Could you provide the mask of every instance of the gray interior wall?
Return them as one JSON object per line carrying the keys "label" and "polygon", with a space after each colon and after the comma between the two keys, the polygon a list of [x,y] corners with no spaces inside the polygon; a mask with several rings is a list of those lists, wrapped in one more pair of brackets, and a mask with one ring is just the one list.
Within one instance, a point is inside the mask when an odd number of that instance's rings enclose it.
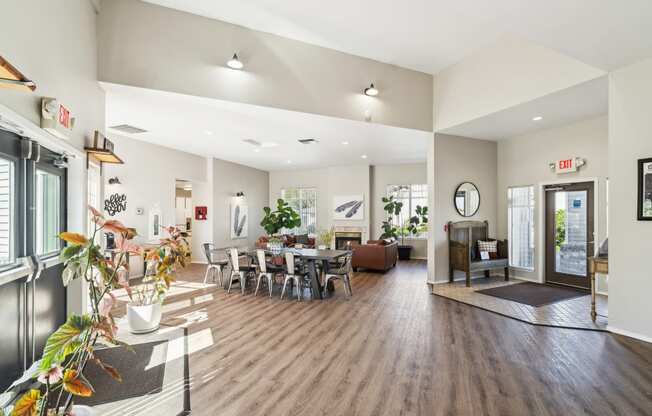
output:
{"label": "gray interior wall", "polygon": [[[378,239],[382,233],[381,223],[386,219],[386,214],[383,209],[384,205],[382,198],[386,196],[386,190],[388,185],[420,184],[427,184],[427,170],[426,163],[416,163],[412,164],[380,165],[371,166],[371,239]],[[427,255],[427,238],[413,238],[405,239],[405,244],[413,246],[412,254],[412,258],[426,259]]]}
{"label": "gray interior wall", "polygon": [[[606,181],[608,177],[607,151],[608,121],[606,115],[555,128],[543,130],[498,142],[498,202],[497,235],[501,238],[508,238],[507,193],[510,186],[535,185],[535,271],[514,270],[515,275],[529,279],[539,281],[543,274],[539,262],[545,254],[545,249],[540,243],[542,237],[541,232],[544,204],[540,197],[540,189],[543,183],[558,182],[579,182],[594,179],[598,179],[598,187],[594,192],[598,215],[595,219],[596,241],[601,242],[607,235],[606,213],[607,207]],[[580,168],[578,172],[559,175],[549,168],[549,162],[578,156],[586,160],[586,165]],[[602,276],[599,280],[599,291],[607,292],[606,279]]]}
{"label": "gray interior wall", "polygon": [[55,97],[69,109],[75,119],[75,126],[70,135],[71,143],[79,149],[83,149],[85,138],[92,137],[94,130],[104,130],[104,94],[97,82],[97,61],[96,16],[94,8],[88,0],[23,0],[2,2],[0,14],[0,54],[14,66],[38,85],[34,93],[0,88],[0,103],[40,126],[40,107],[41,97]]}
{"label": "gray interior wall", "polygon": [[[364,121],[368,113],[372,122],[432,131],[432,75],[411,70],[249,29],[243,27],[134,0],[112,0],[103,2],[99,16],[99,79],[103,81],[168,91]],[[235,71],[226,67],[225,63],[236,51],[245,65],[244,71]],[[367,97],[361,93],[372,81],[380,91],[379,97]]]}
{"label": "gray interior wall", "polygon": [[648,59],[637,64],[610,73],[608,161],[610,175],[609,248],[610,285],[609,290],[609,330],[636,337],[652,342],[652,303],[649,298],[652,293],[652,274],[650,264],[652,233],[652,221],[637,221],[637,159],[652,158],[652,118],[649,113],[652,106],[652,60]]}
{"label": "gray interior wall", "polygon": [[[257,239],[265,232],[260,225],[263,215],[263,207],[269,205],[269,173],[264,171],[218,159],[213,159],[213,195],[214,201],[212,209],[209,207],[208,215],[213,217],[213,240],[216,247],[245,246],[252,247]],[[248,209],[248,238],[231,240],[230,227],[230,207],[237,192],[244,192]]]}
{"label": "gray interior wall", "polygon": [[[449,271],[449,266],[447,233],[444,228],[448,221],[475,220],[489,222],[489,237],[495,237],[497,226],[497,143],[492,141],[477,140],[463,137],[440,134],[435,134],[434,149],[434,190],[435,194],[434,203],[434,215],[432,224],[435,258],[435,282],[441,282],[448,281]],[[453,200],[454,192],[459,184],[466,181],[474,183],[480,192],[481,202],[478,212],[474,216],[467,218],[460,216],[454,206]],[[463,278],[463,272],[456,272],[456,279]]]}

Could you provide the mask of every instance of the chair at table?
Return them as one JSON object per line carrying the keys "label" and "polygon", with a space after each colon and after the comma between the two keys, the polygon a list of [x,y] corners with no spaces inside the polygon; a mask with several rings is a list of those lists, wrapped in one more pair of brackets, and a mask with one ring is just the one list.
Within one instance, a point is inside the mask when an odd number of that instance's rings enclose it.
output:
{"label": "chair at table", "polygon": [[303,281],[306,275],[305,271],[302,271],[295,262],[296,258],[295,254],[290,252],[285,252],[286,268],[286,273],[281,294],[281,300],[285,293],[288,282],[294,282],[297,288],[297,297],[300,302],[301,296],[303,288]]}
{"label": "chair at table", "polygon": [[258,271],[256,279],[256,287],[254,295],[257,295],[260,285],[262,280],[265,279],[269,292],[269,296],[272,297],[274,277],[275,272],[281,270],[272,265],[268,265],[266,259],[265,251],[259,248],[256,252],[257,259]]}
{"label": "chair at table", "polygon": [[342,279],[345,292],[349,297],[352,296],[352,292],[350,280],[350,274],[352,273],[352,269],[351,262],[352,252],[349,252],[343,259],[338,268],[333,269],[329,269],[324,278],[324,288],[326,288],[329,282],[336,279]]}
{"label": "chair at table", "polygon": [[251,265],[250,261],[248,259],[246,264],[240,264],[240,256],[237,248],[234,247],[227,250],[229,254],[228,259],[231,269],[230,278],[227,293],[230,293],[233,282],[235,276],[240,284],[242,296],[245,292],[247,278],[250,274],[255,273],[255,267]]}
{"label": "chair at table", "polygon": [[223,285],[223,268],[228,264],[228,260],[226,258],[217,260],[215,260],[213,255],[215,252],[214,245],[210,243],[203,243],[202,245],[206,259],[207,259],[208,265],[203,284],[207,283],[210,274],[214,283],[215,281],[215,273],[217,272],[220,287]]}

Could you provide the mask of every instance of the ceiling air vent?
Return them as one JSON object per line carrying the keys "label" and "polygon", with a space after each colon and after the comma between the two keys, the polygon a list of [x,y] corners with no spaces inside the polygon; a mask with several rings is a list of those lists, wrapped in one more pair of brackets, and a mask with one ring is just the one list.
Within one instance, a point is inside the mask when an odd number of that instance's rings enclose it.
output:
{"label": "ceiling air vent", "polygon": [[249,144],[250,144],[254,146],[260,147],[261,145],[261,143],[255,140],[251,139],[246,139],[242,141]]}
{"label": "ceiling air vent", "polygon": [[141,129],[131,125],[126,124],[122,124],[120,125],[110,126],[109,128],[123,133],[132,134],[138,134],[147,132],[147,130]]}
{"label": "ceiling air vent", "polygon": [[306,145],[311,144],[315,144],[319,142],[319,140],[312,138],[301,138],[303,139],[298,139],[299,142]]}

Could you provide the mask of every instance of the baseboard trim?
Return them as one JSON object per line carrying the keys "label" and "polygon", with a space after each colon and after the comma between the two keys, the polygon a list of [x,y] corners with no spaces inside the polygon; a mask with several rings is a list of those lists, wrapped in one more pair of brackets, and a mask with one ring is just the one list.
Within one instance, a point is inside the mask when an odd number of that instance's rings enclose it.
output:
{"label": "baseboard trim", "polygon": [[199,264],[206,265],[208,264],[207,261],[191,261],[191,264]]}
{"label": "baseboard trim", "polygon": [[652,343],[652,337],[647,336],[643,335],[633,332],[616,328],[611,325],[607,325],[607,329],[612,333],[632,338],[649,343]]}

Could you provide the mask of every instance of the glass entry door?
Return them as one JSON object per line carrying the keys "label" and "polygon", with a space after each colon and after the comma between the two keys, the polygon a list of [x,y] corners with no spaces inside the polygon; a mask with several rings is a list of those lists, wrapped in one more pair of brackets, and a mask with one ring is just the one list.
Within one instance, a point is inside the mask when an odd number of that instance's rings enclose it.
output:
{"label": "glass entry door", "polygon": [[546,282],[589,289],[590,285],[588,274],[588,257],[593,256],[594,246],[594,213],[593,182],[550,186],[546,187]]}

